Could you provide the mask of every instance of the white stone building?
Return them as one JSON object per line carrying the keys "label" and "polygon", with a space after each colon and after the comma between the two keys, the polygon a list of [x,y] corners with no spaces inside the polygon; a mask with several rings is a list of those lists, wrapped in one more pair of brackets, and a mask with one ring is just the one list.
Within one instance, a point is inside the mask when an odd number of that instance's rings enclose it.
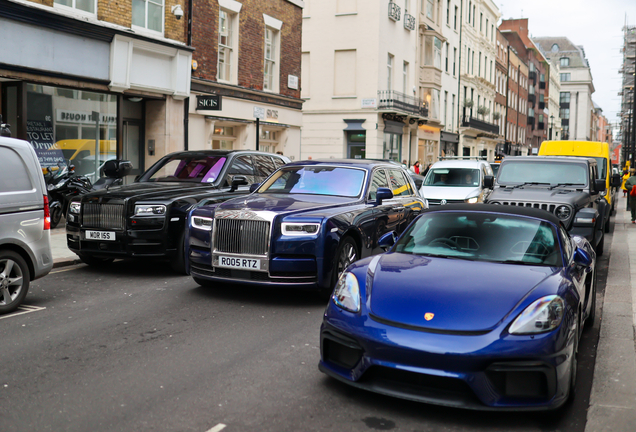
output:
{"label": "white stone building", "polygon": [[561,90],[560,81],[560,61],[554,58],[549,61],[550,65],[549,88],[549,92],[548,111],[547,115],[548,121],[548,140],[558,140],[562,139],[562,129],[560,114],[560,94]]}

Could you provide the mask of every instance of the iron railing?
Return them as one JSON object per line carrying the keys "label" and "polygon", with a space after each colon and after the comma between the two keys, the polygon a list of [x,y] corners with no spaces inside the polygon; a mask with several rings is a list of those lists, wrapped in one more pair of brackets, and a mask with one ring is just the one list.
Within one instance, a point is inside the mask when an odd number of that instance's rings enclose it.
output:
{"label": "iron railing", "polygon": [[400,19],[401,12],[401,8],[395,3],[391,1],[388,6],[388,17],[394,21],[399,21]]}
{"label": "iron railing", "polygon": [[421,116],[422,117],[428,117],[428,108],[424,107],[421,99],[409,96],[399,92],[391,90],[385,91],[378,91],[378,98],[379,100],[378,109],[386,109],[400,111]]}
{"label": "iron railing", "polygon": [[463,116],[462,127],[468,127],[499,135],[499,126],[494,124],[489,123],[467,115]]}
{"label": "iron railing", "polygon": [[416,24],[416,20],[414,16],[407,13],[405,13],[404,18],[404,28],[410,30],[415,30]]}

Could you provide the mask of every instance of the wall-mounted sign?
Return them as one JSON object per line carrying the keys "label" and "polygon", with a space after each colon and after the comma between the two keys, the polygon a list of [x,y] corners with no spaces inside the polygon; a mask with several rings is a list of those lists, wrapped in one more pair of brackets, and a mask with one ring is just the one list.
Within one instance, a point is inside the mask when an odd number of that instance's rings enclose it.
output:
{"label": "wall-mounted sign", "polygon": [[[60,109],[56,109],[56,118],[57,122],[72,123],[94,123],[93,117],[91,112],[82,112],[72,111]],[[100,113],[100,117],[99,120],[100,124],[116,124],[117,119],[116,115]]]}
{"label": "wall-mounted sign", "polygon": [[266,118],[269,119],[274,120],[278,120],[278,110],[272,109],[267,109],[266,112]]}
{"label": "wall-mounted sign", "polygon": [[197,95],[197,101],[196,110],[216,110],[221,111],[221,105],[222,99],[221,95]]}
{"label": "wall-mounted sign", "polygon": [[374,98],[370,98],[372,99],[362,99],[361,102],[361,108],[376,108],[377,106],[377,100]]}
{"label": "wall-mounted sign", "polygon": [[288,75],[288,88],[297,90],[298,88],[298,77],[293,75]]}
{"label": "wall-mounted sign", "polygon": [[254,106],[253,109],[253,114],[254,118],[257,118],[261,120],[265,120],[266,110],[266,109],[262,107]]}

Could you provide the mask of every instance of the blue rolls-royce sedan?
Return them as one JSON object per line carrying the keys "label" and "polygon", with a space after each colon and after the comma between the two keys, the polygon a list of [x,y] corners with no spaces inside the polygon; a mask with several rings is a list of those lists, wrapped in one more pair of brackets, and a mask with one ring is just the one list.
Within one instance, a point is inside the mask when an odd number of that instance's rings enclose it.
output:
{"label": "blue rolls-royce sedan", "polygon": [[584,326],[591,327],[595,316],[596,282],[595,252],[586,238],[569,235],[555,215],[536,209],[478,204],[459,204],[432,207],[415,220],[397,240],[390,234],[380,239],[380,245],[393,246],[387,253],[361,260],[351,265],[338,280],[324,315],[321,331],[321,371],[350,385],[395,397],[462,408],[529,410],[553,409],[563,404],[573,392],[576,384],[578,341]]}
{"label": "blue rolls-royce sedan", "polygon": [[283,166],[257,187],[254,193],[242,198],[199,206],[191,211],[188,219],[187,260],[188,270],[197,283],[205,285],[215,281],[262,285],[282,285],[319,290],[329,295],[339,276],[349,264],[359,259],[381,252],[377,241],[384,234],[390,232],[401,233],[426,207],[425,201],[419,197],[410,177],[405,169],[390,163],[365,160],[298,161]]}

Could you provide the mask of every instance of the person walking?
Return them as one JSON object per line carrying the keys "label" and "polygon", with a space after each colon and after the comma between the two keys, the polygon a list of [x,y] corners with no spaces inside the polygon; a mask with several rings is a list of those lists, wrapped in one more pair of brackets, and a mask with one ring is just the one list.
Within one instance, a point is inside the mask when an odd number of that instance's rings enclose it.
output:
{"label": "person walking", "polygon": [[631,211],[631,223],[634,224],[636,223],[636,190],[634,190],[635,195],[632,195],[632,191],[636,183],[636,169],[631,167],[630,172],[630,176],[625,183],[625,186],[628,192],[628,204]]}
{"label": "person walking", "polygon": [[625,186],[625,184],[628,178],[630,177],[627,169],[624,169],[623,171],[621,188],[623,191],[623,195],[624,197],[627,196],[627,190]]}
{"label": "person walking", "polygon": [[415,174],[420,174],[420,164],[419,160],[417,162],[416,160],[411,169]]}

